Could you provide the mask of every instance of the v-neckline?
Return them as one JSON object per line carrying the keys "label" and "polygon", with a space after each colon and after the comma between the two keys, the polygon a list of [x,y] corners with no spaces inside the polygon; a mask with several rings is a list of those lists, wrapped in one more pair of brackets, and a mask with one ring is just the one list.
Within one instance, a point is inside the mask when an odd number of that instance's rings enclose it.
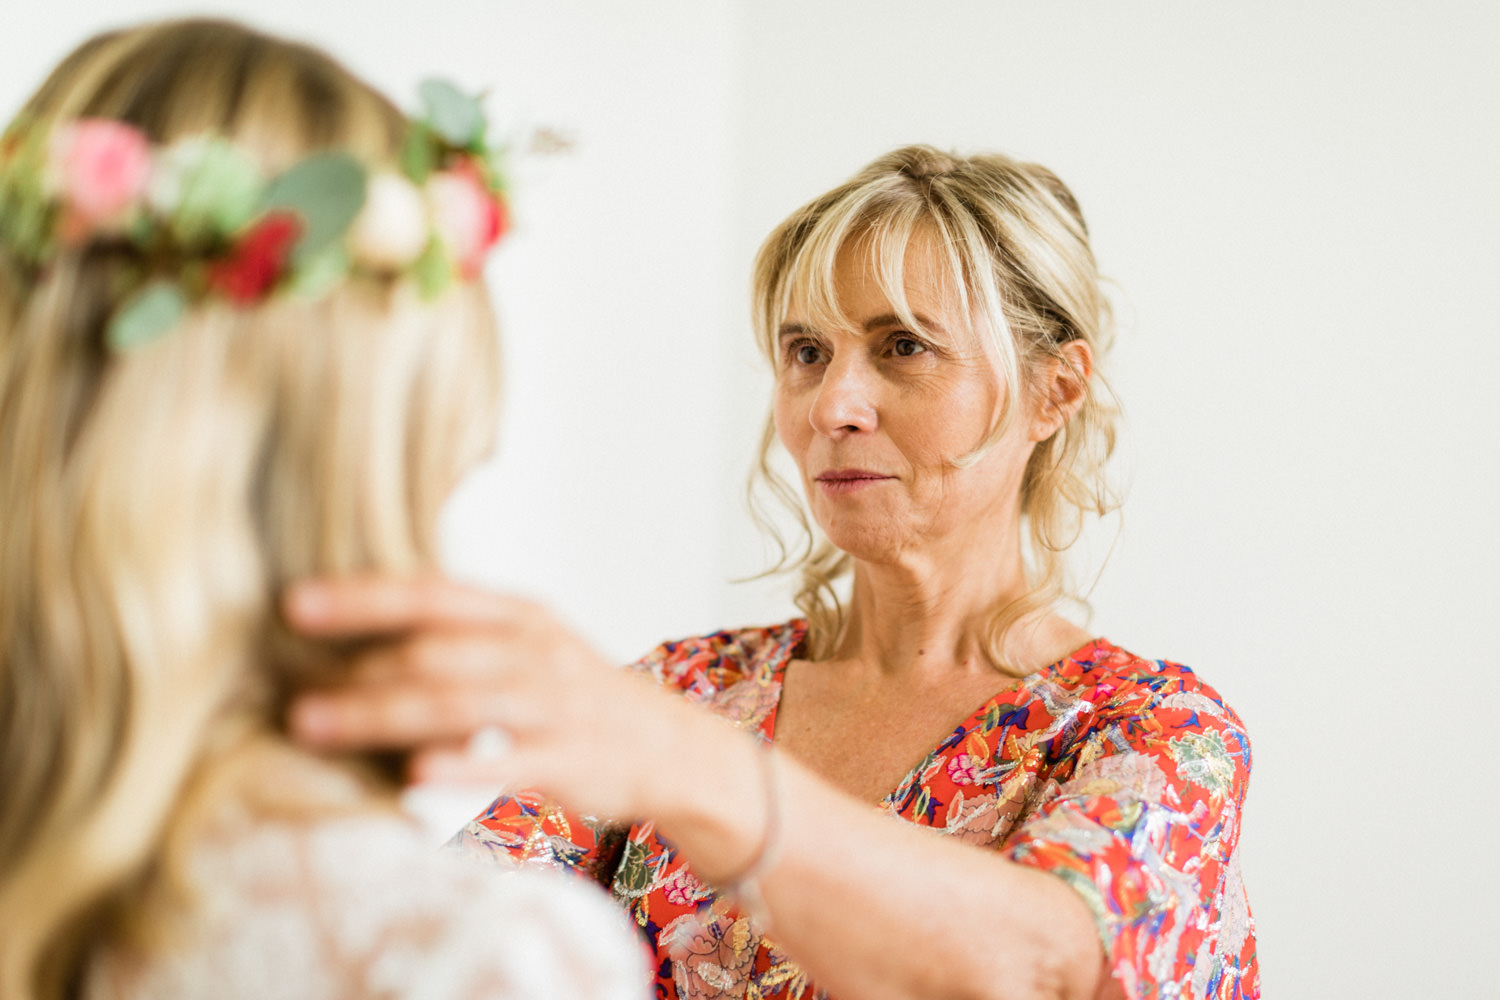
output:
{"label": "v-neckline", "polygon": [[[955,745],[973,731],[990,710],[1007,697],[1029,693],[1035,683],[1052,674],[1068,663],[1091,659],[1088,654],[1107,644],[1107,639],[1096,635],[1056,661],[1016,679],[1016,683],[996,693],[982,703],[920,757],[889,792],[874,804],[875,808],[898,812],[892,805],[911,787],[913,776],[924,770],[935,757]],[[775,700],[757,727],[757,736],[769,746],[775,747],[775,732],[785,688],[785,672],[805,643],[807,632],[806,620],[795,620],[793,637],[783,645],[778,661],[772,666],[771,681],[775,686]],[[1019,699],[1013,705],[1020,707]]]}

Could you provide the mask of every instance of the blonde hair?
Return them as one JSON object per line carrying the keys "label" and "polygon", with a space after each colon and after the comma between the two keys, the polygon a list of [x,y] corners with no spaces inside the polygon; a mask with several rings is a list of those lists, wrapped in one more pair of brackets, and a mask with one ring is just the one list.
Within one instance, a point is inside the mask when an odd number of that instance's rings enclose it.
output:
{"label": "blonde hair", "polygon": [[[338,670],[333,650],[292,637],[278,621],[277,597],[289,579],[372,570],[416,572],[435,566],[435,524],[440,504],[462,471],[490,447],[498,397],[499,358],[490,304],[481,287],[467,284],[430,303],[401,282],[350,281],[317,301],[283,295],[249,311],[215,303],[195,308],[170,333],[125,354],[112,353],[102,342],[121,251],[89,245],[66,254],[38,276],[0,260],[0,771],[0,996],[53,999],[69,992],[93,943],[121,934],[151,884],[170,880],[172,829],[247,745],[286,747],[278,722],[288,692]],[[407,122],[394,106],[323,53],[220,21],[175,21],[98,35],[65,59],[21,112],[37,124],[99,115],[133,123],[160,144],[205,130],[223,134],[276,170],[315,149],[338,146],[372,163],[396,160]]]}
{"label": "blonde hair", "polygon": [[[1048,169],[998,154],[958,157],[927,146],[908,146],[877,159],[844,184],[802,206],[768,235],[755,260],[752,294],[753,322],[762,350],[775,369],[779,329],[794,304],[809,312],[814,325],[850,323],[840,309],[835,278],[837,263],[845,253],[867,254],[882,290],[904,323],[922,329],[906,301],[903,277],[905,255],[914,238],[929,237],[964,316],[993,342],[1006,388],[1003,413],[977,450],[956,460],[961,465],[975,461],[1015,420],[1036,376],[1048,364],[1063,364],[1081,376],[1063,345],[1083,340],[1101,361],[1112,337],[1111,310],[1103,292],[1083,217],[1070,190]],[[1007,633],[1019,621],[1067,594],[1064,551],[1077,540],[1087,514],[1104,515],[1116,502],[1104,473],[1115,439],[1116,408],[1096,372],[1081,405],[1061,429],[1033,449],[1022,483],[1021,508],[1026,525],[1028,594],[995,609],[989,636],[990,657],[1004,670],[1021,671],[1005,654]],[[801,572],[796,603],[809,620],[806,654],[815,660],[832,655],[846,616],[835,584],[852,569],[852,560],[815,531],[799,493],[772,468],[775,424],[768,418],[751,481],[752,511],[780,547],[781,559],[769,572]],[[796,514],[805,536],[799,549],[787,545],[758,495],[762,486]]]}

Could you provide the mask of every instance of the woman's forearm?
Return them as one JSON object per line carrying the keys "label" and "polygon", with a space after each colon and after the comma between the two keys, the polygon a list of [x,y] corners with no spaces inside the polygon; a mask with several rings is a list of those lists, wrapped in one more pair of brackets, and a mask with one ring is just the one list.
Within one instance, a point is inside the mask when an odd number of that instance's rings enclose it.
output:
{"label": "woman's forearm", "polygon": [[[1011,863],[994,852],[950,841],[933,832],[884,816],[845,795],[790,759],[780,758],[776,767],[776,862],[758,884],[773,924],[765,932],[782,946],[831,994],[850,998],[977,997],[1094,997],[1101,982],[1102,954],[1093,921],[1080,897],[1054,876]],[[684,723],[682,748],[672,769],[681,780],[661,783],[664,800],[654,808],[659,827],[684,853],[701,877],[722,884],[737,878],[764,848],[769,811],[755,744],[707,717]]]}

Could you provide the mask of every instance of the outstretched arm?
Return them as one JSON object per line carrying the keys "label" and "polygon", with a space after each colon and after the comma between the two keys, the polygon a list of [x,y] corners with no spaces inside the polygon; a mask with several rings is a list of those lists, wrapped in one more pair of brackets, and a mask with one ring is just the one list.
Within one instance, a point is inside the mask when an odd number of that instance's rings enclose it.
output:
{"label": "outstretched arm", "polygon": [[[608,664],[537,605],[433,578],[416,581],[361,579],[296,589],[286,602],[289,620],[304,632],[334,638],[379,636],[390,640],[369,647],[345,688],[309,694],[292,707],[293,732],[313,745],[407,749],[413,777],[539,788],[580,811],[623,818],[648,815],[678,845],[702,878],[731,882],[762,852],[773,809],[778,839],[776,861],[759,883],[777,940],[831,993],[854,997],[1095,997],[1111,987],[1093,920],[1078,895],[1057,878],[877,814],[788,759],[777,759],[775,784],[767,786],[758,744],[719,720]],[[509,752],[493,755],[465,753],[471,735],[492,725],[509,735]]]}

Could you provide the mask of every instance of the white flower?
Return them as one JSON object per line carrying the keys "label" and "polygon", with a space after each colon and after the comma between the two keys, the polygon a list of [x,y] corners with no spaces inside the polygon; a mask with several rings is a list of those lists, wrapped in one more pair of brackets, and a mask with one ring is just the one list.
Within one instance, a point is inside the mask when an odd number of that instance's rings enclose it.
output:
{"label": "white flower", "polygon": [[228,237],[237,233],[256,216],[264,190],[264,182],[258,167],[249,155],[222,137],[195,135],[177,141],[160,152],[155,159],[146,191],[147,204],[156,216],[169,222],[178,237],[187,241]]}
{"label": "white flower", "polygon": [[395,271],[410,265],[423,252],[429,237],[427,208],[421,192],[407,178],[391,173],[377,173],[369,179],[365,204],[348,232],[348,246],[356,261],[368,268]]}
{"label": "white flower", "polygon": [[203,159],[208,140],[207,136],[195,135],[178,141],[159,151],[154,163],[146,194],[148,205],[159,217],[168,218],[173,214],[183,199],[187,176]]}

